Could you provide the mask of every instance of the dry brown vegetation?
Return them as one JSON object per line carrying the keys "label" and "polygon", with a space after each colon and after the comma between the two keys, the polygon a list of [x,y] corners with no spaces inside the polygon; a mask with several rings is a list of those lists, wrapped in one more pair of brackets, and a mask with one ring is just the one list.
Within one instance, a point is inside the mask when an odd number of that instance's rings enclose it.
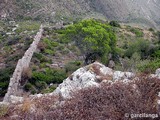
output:
{"label": "dry brown vegetation", "polygon": [[[132,82],[128,83],[116,82],[113,84],[103,83],[100,88],[95,87],[84,89],[75,93],[73,98],[68,100],[62,105],[56,104],[57,97],[45,97],[35,100],[31,102],[24,102],[23,105],[13,105],[8,108],[8,112],[5,114],[3,119],[9,120],[14,117],[17,120],[45,120],[43,119],[50,120],[131,120],[131,118],[126,118],[124,113],[135,114],[139,113],[157,114],[157,97],[160,90],[160,81],[159,79],[147,77],[146,75],[139,76],[140,80],[136,80]],[[141,118],[141,120],[151,120],[151,118]],[[35,108],[31,112],[31,108]],[[19,116],[15,117],[15,114]],[[155,118],[159,120],[160,118]],[[139,120],[140,118],[135,119]]]}

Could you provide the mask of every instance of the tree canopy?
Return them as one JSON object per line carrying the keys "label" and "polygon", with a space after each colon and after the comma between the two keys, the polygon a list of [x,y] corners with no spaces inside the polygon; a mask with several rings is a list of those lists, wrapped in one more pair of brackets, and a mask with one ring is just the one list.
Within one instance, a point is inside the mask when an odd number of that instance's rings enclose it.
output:
{"label": "tree canopy", "polygon": [[107,23],[103,23],[97,20],[91,19],[87,20],[84,20],[75,24],[69,26],[63,30],[61,31],[62,37],[62,42],[69,42],[74,41],[75,43],[80,49],[82,53],[85,57],[85,62],[88,64],[97,59],[100,59],[104,64],[107,60],[107,58],[109,53],[114,51],[115,50],[116,42],[116,37],[114,32],[111,26]]}

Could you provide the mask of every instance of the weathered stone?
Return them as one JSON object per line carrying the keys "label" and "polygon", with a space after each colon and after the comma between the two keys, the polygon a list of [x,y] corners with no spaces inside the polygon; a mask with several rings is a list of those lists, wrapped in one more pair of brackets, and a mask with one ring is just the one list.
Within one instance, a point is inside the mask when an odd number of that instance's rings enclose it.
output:
{"label": "weathered stone", "polygon": [[[73,91],[75,91],[89,87],[95,86],[96,87],[100,87],[100,85],[104,83],[108,83],[112,84],[114,81],[118,80],[122,80],[122,82],[126,83],[135,76],[133,73],[127,72],[115,71],[115,72],[111,69],[97,62],[96,62],[92,64],[81,68],[76,71],[61,84],[57,87],[57,89],[52,93],[60,95],[63,99],[68,98],[70,98]],[[102,80],[97,80],[100,79]]]}
{"label": "weathered stone", "polygon": [[158,68],[155,73],[155,74],[159,79],[160,77],[160,68]]}
{"label": "weathered stone", "polygon": [[3,101],[5,102],[9,102],[11,97],[9,96],[13,95],[15,96],[19,94],[19,84],[20,86],[19,81],[20,83],[22,73],[24,69],[28,68],[32,57],[34,52],[35,52],[38,44],[40,40],[42,35],[43,29],[42,24],[40,28],[40,29],[36,36],[35,37],[33,42],[25,53],[23,57],[18,62],[15,70],[12,77],[10,79],[9,87],[7,92],[5,96]]}
{"label": "weathered stone", "polygon": [[110,68],[114,68],[115,66],[115,62],[112,60],[110,60],[108,66]]}
{"label": "weathered stone", "polygon": [[22,103],[24,99],[23,97],[19,97],[11,95],[10,98],[10,102],[14,104],[19,102]]}
{"label": "weathered stone", "polygon": [[135,74],[130,72],[127,72],[115,71],[113,75],[113,80],[126,80],[124,79],[128,80],[133,79],[131,78],[135,77]]}

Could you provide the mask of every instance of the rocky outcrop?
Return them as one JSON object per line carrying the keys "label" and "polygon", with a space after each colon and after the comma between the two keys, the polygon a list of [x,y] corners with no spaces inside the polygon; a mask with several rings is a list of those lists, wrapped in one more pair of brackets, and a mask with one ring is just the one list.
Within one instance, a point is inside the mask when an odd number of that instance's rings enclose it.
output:
{"label": "rocky outcrop", "polygon": [[156,70],[155,75],[159,78],[160,78],[160,68]]}
{"label": "rocky outcrop", "polygon": [[99,87],[101,82],[115,82],[121,80],[122,82],[126,82],[132,80],[135,76],[135,74],[133,73],[127,72],[115,71],[97,62],[96,62],[92,64],[81,68],[76,71],[65,80],[64,81],[62,84],[60,84],[54,92],[54,94],[56,94],[60,95],[62,99],[70,98],[73,91],[75,92],[75,91],[89,87],[94,86]]}
{"label": "rocky outcrop", "polygon": [[24,70],[29,67],[30,62],[34,52],[36,51],[37,47],[38,44],[40,40],[42,35],[43,29],[42,24],[40,28],[40,29],[36,36],[35,37],[33,42],[25,53],[23,57],[18,61],[17,65],[12,77],[10,78],[10,82],[8,88],[8,90],[5,96],[3,101],[6,102],[10,102],[10,97],[11,95],[16,96],[17,96],[21,93],[19,93],[19,89],[21,77],[23,70]]}

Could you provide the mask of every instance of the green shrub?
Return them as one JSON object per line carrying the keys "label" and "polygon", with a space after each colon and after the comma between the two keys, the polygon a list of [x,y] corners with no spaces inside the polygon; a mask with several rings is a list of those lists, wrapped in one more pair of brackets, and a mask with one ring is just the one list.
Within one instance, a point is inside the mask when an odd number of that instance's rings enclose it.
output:
{"label": "green shrub", "polygon": [[158,58],[160,58],[160,50],[158,50],[154,52],[153,57]]}
{"label": "green shrub", "polygon": [[33,84],[29,83],[28,83],[24,86],[24,90],[28,92],[29,91],[31,91],[33,94],[33,92],[36,93],[36,91],[37,91],[35,86]]}
{"label": "green shrub", "polygon": [[154,29],[152,28],[147,29],[152,32],[154,32]]}
{"label": "green shrub", "polygon": [[55,86],[52,86],[50,87],[43,90],[42,89],[42,93],[49,93],[53,92],[56,88]]}
{"label": "green shrub", "polygon": [[82,62],[80,61],[73,61],[71,62],[70,62],[65,65],[65,69],[67,73],[71,73],[78,69],[78,67],[79,69],[82,64]]}
{"label": "green shrub", "polygon": [[131,28],[130,31],[136,35],[138,37],[143,37],[143,35],[144,35],[142,31],[137,28]]}
{"label": "green shrub", "polygon": [[149,41],[142,39],[138,39],[138,40],[130,44],[128,48],[125,53],[125,56],[129,57],[129,58],[136,52],[140,54],[142,59],[143,59],[152,54],[152,52],[150,48],[151,43]]}
{"label": "green shrub", "polygon": [[55,55],[55,51],[54,50],[46,49],[45,48],[44,53],[51,55]]}
{"label": "green shrub", "polygon": [[[60,70],[47,68],[42,72],[35,71],[32,73],[32,77],[33,78],[29,79],[29,83],[31,84],[27,84],[25,87],[26,90],[35,91],[36,88],[40,93],[43,89],[45,89],[47,88],[47,84],[49,85],[50,83],[54,83],[58,84],[63,82],[63,81],[67,76],[65,72],[66,71]],[[35,90],[34,88],[33,86],[35,86]]]}
{"label": "green shrub", "polygon": [[40,53],[34,53],[34,57],[35,57],[42,63],[52,63],[51,59],[47,58],[47,57]]}
{"label": "green shrub", "polygon": [[14,70],[13,68],[6,68],[4,69],[0,69],[0,88],[1,88],[0,92],[0,96],[4,96],[7,90],[10,78]]}
{"label": "green shrub", "polygon": [[148,64],[143,65],[139,65],[138,68],[141,72],[151,73],[155,73],[156,69],[160,68],[160,59],[158,59],[150,61]]}
{"label": "green shrub", "polygon": [[58,42],[54,42],[54,41],[47,39],[49,38],[44,38],[43,41],[47,46],[48,49],[51,49],[58,46],[60,44]]}
{"label": "green shrub", "polygon": [[109,24],[114,27],[120,27],[120,24],[116,21],[110,21]]}

